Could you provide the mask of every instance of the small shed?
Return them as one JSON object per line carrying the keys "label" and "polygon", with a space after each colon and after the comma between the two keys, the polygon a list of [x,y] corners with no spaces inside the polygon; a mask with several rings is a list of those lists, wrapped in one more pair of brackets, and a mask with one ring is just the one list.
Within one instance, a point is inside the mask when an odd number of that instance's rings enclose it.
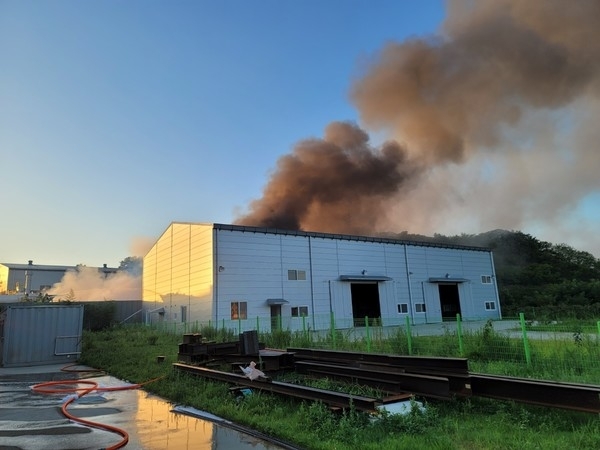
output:
{"label": "small shed", "polygon": [[2,305],[0,312],[0,367],[18,367],[75,362],[81,352],[84,305]]}

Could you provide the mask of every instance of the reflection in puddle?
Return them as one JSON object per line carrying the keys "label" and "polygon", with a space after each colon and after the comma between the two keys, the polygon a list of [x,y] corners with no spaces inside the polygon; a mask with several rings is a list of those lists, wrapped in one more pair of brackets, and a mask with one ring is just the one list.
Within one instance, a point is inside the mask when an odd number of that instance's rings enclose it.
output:
{"label": "reflection in puddle", "polygon": [[[73,416],[118,428],[129,433],[129,441],[124,448],[128,450],[276,450],[287,448],[265,441],[224,425],[224,420],[203,414],[197,419],[199,411],[191,409],[183,410],[178,407],[179,413],[172,412],[174,405],[164,400],[139,389],[93,393],[79,398],[69,406],[69,411]],[[91,450],[113,446],[121,441],[121,437],[113,432],[72,422],[62,414],[60,407],[64,402],[64,393],[41,394],[33,392],[31,385],[53,379],[54,374],[36,374],[26,381],[19,379],[28,377],[26,373],[9,379],[4,378],[0,369],[0,449],[42,450],[55,449],[66,450],[70,449]],[[126,382],[110,376],[93,377],[101,388],[125,386]]]}
{"label": "reflection in puddle", "polygon": [[137,397],[137,412],[135,421],[137,425],[137,437],[132,440],[137,440],[143,449],[152,450],[182,450],[213,450],[217,449],[240,450],[246,449],[261,450],[274,450],[280,447],[209,421],[173,412],[173,405],[159,398],[140,390],[136,391]]}

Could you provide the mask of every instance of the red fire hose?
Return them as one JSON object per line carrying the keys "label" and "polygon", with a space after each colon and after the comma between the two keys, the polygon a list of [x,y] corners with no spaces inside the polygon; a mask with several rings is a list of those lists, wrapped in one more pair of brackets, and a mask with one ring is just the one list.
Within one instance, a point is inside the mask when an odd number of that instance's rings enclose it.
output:
{"label": "red fire hose", "polygon": [[[31,388],[33,392],[47,394],[73,394],[63,404],[61,409],[64,416],[73,421],[95,428],[101,429],[118,434],[122,437],[120,442],[106,449],[107,450],[115,450],[123,447],[129,442],[129,436],[127,432],[120,428],[106,424],[99,423],[76,417],[67,411],[69,404],[78,399],[94,391],[98,392],[119,391],[137,389],[144,385],[158,380],[164,377],[159,377],[140,384],[135,384],[113,387],[99,387],[96,382],[88,380],[75,380],[53,381],[36,384]],[[63,370],[73,372],[94,372],[89,370]],[[77,387],[80,385],[85,385],[88,387]]]}

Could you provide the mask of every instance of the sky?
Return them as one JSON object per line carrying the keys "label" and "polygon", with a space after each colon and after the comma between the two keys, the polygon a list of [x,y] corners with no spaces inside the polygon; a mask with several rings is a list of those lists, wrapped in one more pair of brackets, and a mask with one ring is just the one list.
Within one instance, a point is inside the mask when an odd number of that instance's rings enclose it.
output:
{"label": "sky", "polygon": [[[347,181],[320,151],[350,155],[343,132],[358,138],[361,158],[395,168],[393,189],[371,192],[353,213],[371,221],[374,229],[365,231],[365,220],[354,228],[336,228],[349,221],[342,211],[353,199],[322,200],[322,191],[292,223],[310,231],[395,232],[458,234],[483,232],[498,228],[519,230],[554,243],[565,243],[600,256],[600,185],[596,119],[600,107],[595,47],[583,55],[571,34],[549,36],[576,56],[567,60],[590,62],[557,70],[545,60],[539,63],[560,78],[547,81],[533,66],[532,88],[514,71],[500,57],[487,59],[494,68],[482,70],[462,53],[481,51],[470,30],[496,12],[487,0],[479,10],[462,14],[468,2],[368,0],[156,1],[0,0],[0,262],[100,266],[115,267],[128,256],[142,256],[172,222],[270,224],[261,214],[287,202],[303,202],[284,193],[304,191],[303,182],[334,193],[333,180]],[[489,41],[486,51],[502,55],[522,45],[517,41],[505,46]],[[314,175],[283,188],[280,182],[304,170]],[[431,80],[431,85],[417,104],[410,94]],[[536,19],[547,15],[525,12],[535,30],[546,29]],[[444,77],[424,71],[428,64],[444,67]],[[419,87],[405,81],[406,73],[422,77]],[[371,191],[373,177],[356,185]],[[370,207],[374,198],[382,200],[383,209]],[[452,131],[450,141],[436,138]],[[300,156],[315,156],[308,165]],[[447,73],[463,74],[455,81]]]}

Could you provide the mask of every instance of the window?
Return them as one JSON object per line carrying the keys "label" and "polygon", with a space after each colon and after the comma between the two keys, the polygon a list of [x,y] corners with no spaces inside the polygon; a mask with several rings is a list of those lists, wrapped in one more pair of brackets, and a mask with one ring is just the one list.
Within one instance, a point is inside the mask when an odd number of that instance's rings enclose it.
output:
{"label": "window", "polygon": [[408,304],[404,304],[406,303],[402,304],[397,304],[397,307],[398,313],[403,314],[409,313],[408,312]]}
{"label": "window", "polygon": [[242,319],[242,320],[247,319],[247,302],[231,302],[231,320],[235,320]]}
{"label": "window", "polygon": [[483,275],[482,274],[481,279],[482,284],[491,284],[492,282],[492,277],[487,275]]}
{"label": "window", "polygon": [[301,306],[297,307],[292,307],[291,309],[291,313],[292,317],[307,317],[308,315],[308,306]]}
{"label": "window", "polygon": [[485,304],[485,309],[489,311],[496,310],[496,306],[494,301],[486,301]]}
{"label": "window", "polygon": [[288,280],[298,280],[302,281],[306,280],[306,271],[302,270],[288,270]]}
{"label": "window", "polygon": [[425,303],[416,303],[415,306],[415,311],[418,313],[425,313],[426,311],[426,307]]}

